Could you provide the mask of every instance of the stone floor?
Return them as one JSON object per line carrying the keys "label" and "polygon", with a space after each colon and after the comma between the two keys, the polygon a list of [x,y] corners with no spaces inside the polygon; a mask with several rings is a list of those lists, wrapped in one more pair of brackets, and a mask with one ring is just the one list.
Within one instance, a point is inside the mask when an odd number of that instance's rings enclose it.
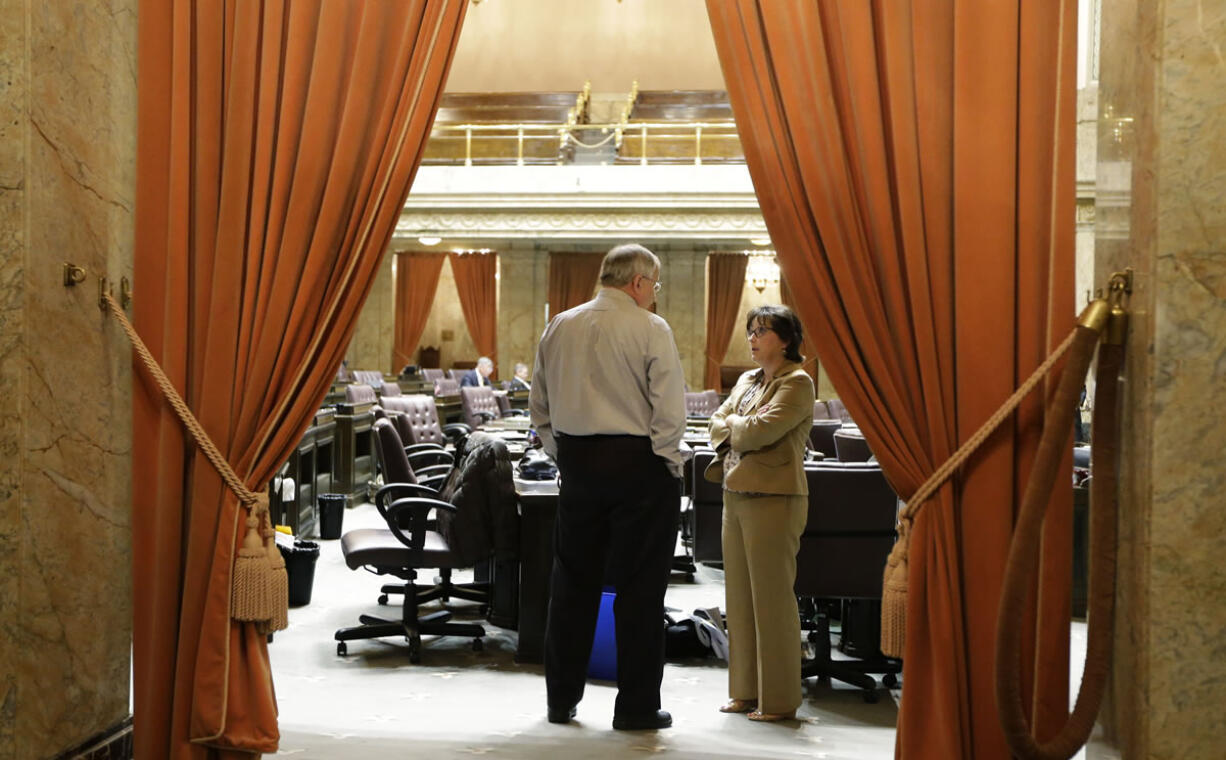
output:
{"label": "stone floor", "polygon": [[[337,628],[355,624],[360,613],[393,616],[399,609],[376,604],[381,579],[369,573],[351,571],[343,564],[339,541],[321,541],[311,604],[290,610],[290,628],[277,634],[270,650],[280,711],[281,755],[315,759],[431,757],[560,758],[616,758],[661,753],[674,758],[843,758],[865,760],[892,757],[900,691],[881,691],[877,704],[866,704],[857,689],[808,680],[797,721],[766,725],[716,711],[726,696],[726,666],[716,657],[667,664],[662,689],[663,706],[674,714],[674,728],[657,732],[612,731],[613,684],[591,681],[575,722],[558,726],[546,722],[543,667],[513,662],[516,633],[487,625],[484,651],[474,653],[467,639],[441,638],[424,641],[420,664],[410,664],[404,644],[393,639],[350,642],[347,657],[338,657],[332,635]],[[665,604],[688,613],[698,607],[723,606],[722,572],[703,566],[692,583],[676,575]],[[347,510],[344,529],[376,526],[381,521],[369,503]],[[1109,749],[1091,749],[1092,759],[1117,757]]]}

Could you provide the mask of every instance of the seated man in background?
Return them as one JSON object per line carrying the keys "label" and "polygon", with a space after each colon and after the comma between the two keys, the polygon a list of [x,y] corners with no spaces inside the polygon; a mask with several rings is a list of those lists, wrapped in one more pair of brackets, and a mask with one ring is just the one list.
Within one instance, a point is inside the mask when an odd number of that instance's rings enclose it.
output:
{"label": "seated man in background", "polygon": [[489,358],[483,356],[478,359],[476,368],[469,371],[463,375],[460,383],[461,387],[475,386],[491,386],[489,378],[494,369],[493,361]]}
{"label": "seated man in background", "polygon": [[529,380],[529,370],[526,364],[518,361],[515,365],[513,378],[510,380],[508,390],[514,391],[519,390],[531,391],[531,386]]}

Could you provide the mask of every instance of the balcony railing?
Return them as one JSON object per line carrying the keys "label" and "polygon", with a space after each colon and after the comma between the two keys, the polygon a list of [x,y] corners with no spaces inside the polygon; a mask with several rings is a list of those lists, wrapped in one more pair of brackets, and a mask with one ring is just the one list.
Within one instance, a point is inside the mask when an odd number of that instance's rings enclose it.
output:
{"label": "balcony railing", "polygon": [[592,163],[641,164],[665,164],[744,163],[744,155],[734,122],[663,121],[659,122],[625,122],[601,124],[547,123],[498,123],[436,124],[426,147],[423,163],[437,165],[508,165]]}

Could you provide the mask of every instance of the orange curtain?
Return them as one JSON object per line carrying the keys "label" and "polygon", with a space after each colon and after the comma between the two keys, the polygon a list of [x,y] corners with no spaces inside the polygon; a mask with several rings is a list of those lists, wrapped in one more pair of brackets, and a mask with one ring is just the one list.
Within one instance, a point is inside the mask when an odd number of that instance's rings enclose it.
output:
{"label": "orange curtain", "polygon": [[[822,390],[818,387],[819,377],[818,366],[819,362],[812,333],[807,324],[801,323],[804,334],[804,339],[801,346],[801,353],[805,360],[802,366],[811,377],[819,394]],[[783,304],[796,311],[797,306],[793,295],[786,279],[780,279],[780,299]]]}
{"label": "orange curtain", "polygon": [[446,258],[443,252],[399,252],[397,258],[395,316],[392,361],[392,371],[397,372],[407,364],[411,364],[430,314],[444,262]]}
{"label": "orange curtain", "polygon": [[455,279],[462,311],[471,337],[478,352],[494,361],[495,373],[492,377],[497,378],[497,267],[498,261],[496,253],[450,253],[449,258]]}
{"label": "orange curtain", "polygon": [[579,305],[591,299],[597,287],[603,256],[599,254],[572,252],[551,252],[549,258],[549,273],[547,297],[551,316]]}
{"label": "orange curtain", "polygon": [[738,253],[713,253],[708,256],[706,334],[704,387],[710,389],[721,390],[720,367],[729,345],[734,325],[745,316],[738,312],[744,287],[748,256]]}
{"label": "orange curtain", "polygon": [[[407,0],[395,3],[284,0],[208,4],[185,0],[141,0],[138,141],[134,316],[137,327],[209,434],[251,489],[261,491],[309,425],[339,364],[421,158],[467,5],[461,0]],[[144,758],[244,758],[278,749],[277,713],[265,635],[230,619],[231,572],[245,512],[198,450],[187,441],[179,422],[144,373],[134,386],[133,515],[135,753]]]}
{"label": "orange curtain", "polygon": [[[1073,280],[1075,3],[965,0],[787,3],[707,0],[716,45],[759,202],[801,316],[812,331],[828,373],[900,495],[906,498],[988,417],[1073,325]],[[1041,399],[1031,398],[919,515],[910,548],[905,694],[899,715],[898,756],[908,758],[992,758],[1008,756],[996,715],[993,685],[994,631],[1001,580],[1016,509],[1042,425]],[[1045,527],[1041,578],[1036,580],[1038,610],[1015,622],[1027,631],[1023,668],[1039,735],[1048,736],[1067,710],[1071,492],[1057,488]]]}

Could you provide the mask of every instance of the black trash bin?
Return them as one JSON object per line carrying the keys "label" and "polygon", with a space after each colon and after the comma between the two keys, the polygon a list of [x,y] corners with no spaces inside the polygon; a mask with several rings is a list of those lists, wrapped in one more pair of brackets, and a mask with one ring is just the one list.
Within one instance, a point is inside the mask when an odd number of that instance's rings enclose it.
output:
{"label": "black trash bin", "polygon": [[315,567],[320,551],[319,545],[311,541],[295,540],[292,548],[277,544],[285,561],[288,580],[288,601],[290,606],[300,606],[310,604],[312,593]]}
{"label": "black trash bin", "polygon": [[342,532],[343,517],[347,501],[346,496],[342,494],[325,493],[318,496],[320,535],[321,539],[340,539]]}

